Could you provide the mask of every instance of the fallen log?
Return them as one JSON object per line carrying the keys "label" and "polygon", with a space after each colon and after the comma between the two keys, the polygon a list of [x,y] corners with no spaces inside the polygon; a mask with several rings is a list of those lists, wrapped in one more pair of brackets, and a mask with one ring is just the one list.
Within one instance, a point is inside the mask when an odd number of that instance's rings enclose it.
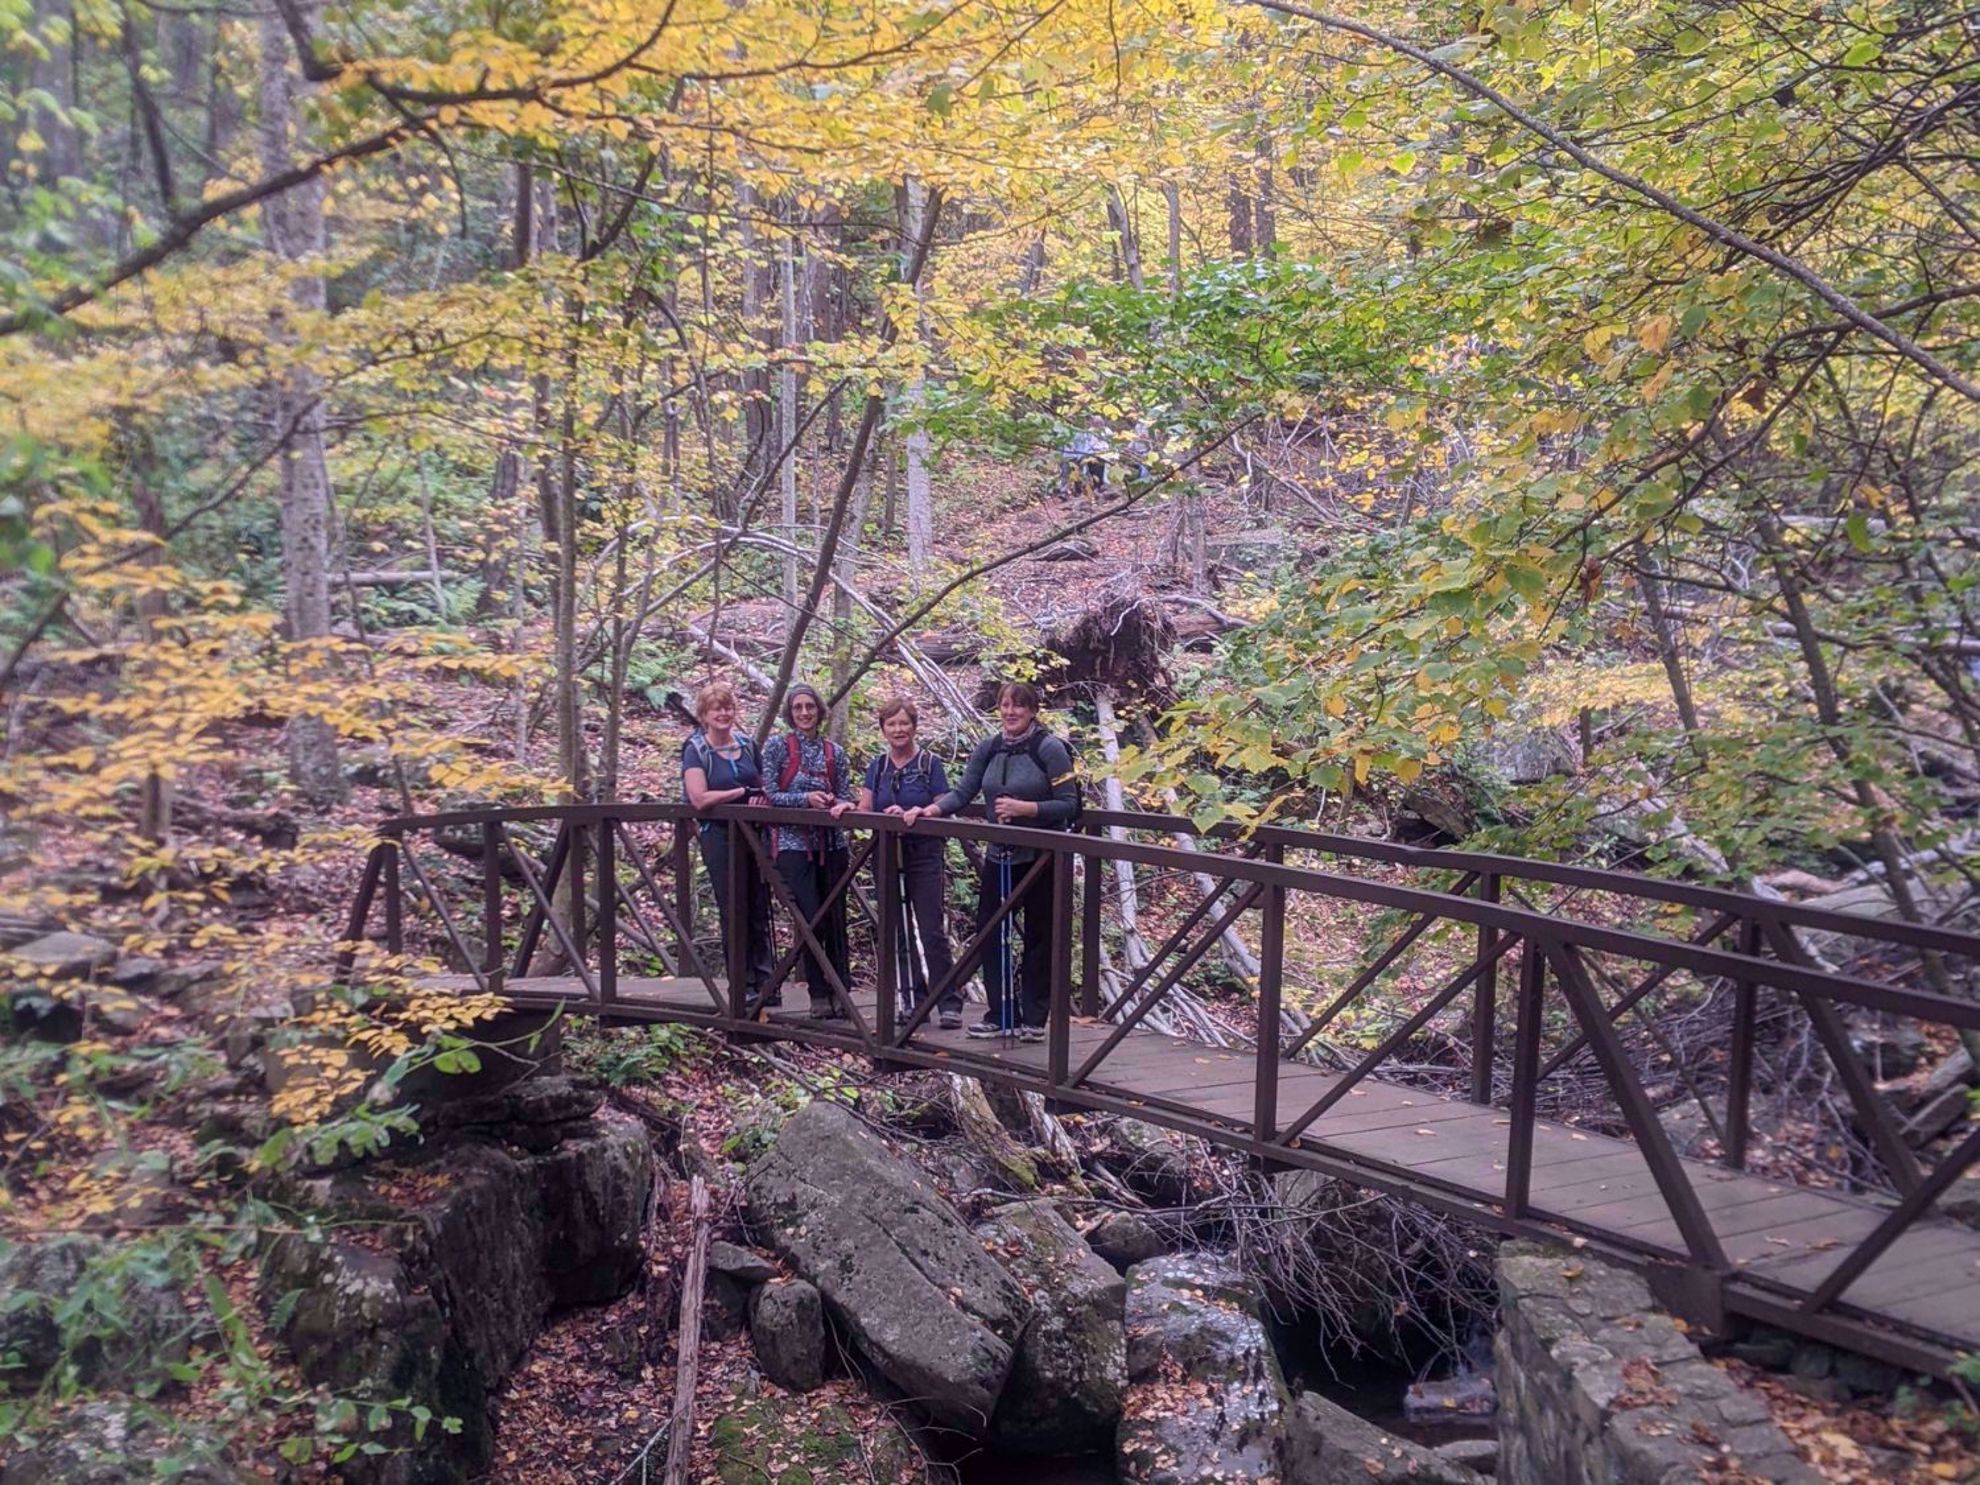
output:
{"label": "fallen log", "polygon": [[678,1335],[674,1401],[670,1417],[668,1450],[663,1476],[664,1485],[687,1485],[693,1435],[693,1423],[703,1296],[706,1280],[711,1225],[709,1192],[703,1177],[695,1175],[690,1185],[690,1218],[693,1225],[692,1245],[683,1283]]}

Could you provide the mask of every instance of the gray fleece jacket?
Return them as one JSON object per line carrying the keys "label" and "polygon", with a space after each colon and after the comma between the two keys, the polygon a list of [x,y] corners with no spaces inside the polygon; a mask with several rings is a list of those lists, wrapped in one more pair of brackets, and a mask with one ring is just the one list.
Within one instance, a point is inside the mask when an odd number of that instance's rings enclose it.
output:
{"label": "gray fleece jacket", "polygon": [[[1030,733],[1016,740],[1006,739],[1000,730],[974,747],[959,783],[937,801],[942,815],[953,815],[981,793],[988,818],[995,820],[995,800],[1005,796],[1039,803],[1039,815],[1022,823],[1031,828],[1066,829],[1074,817],[1079,786],[1071,754],[1063,740],[1047,732],[1038,744],[1039,761],[1032,758]],[[990,861],[1028,862],[1036,858],[1036,850],[994,843],[985,852]]]}

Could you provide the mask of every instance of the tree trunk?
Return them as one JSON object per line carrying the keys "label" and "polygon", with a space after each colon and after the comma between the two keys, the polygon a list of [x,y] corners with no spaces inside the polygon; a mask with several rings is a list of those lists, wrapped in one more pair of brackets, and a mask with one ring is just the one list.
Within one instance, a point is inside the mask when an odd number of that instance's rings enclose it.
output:
{"label": "tree trunk", "polygon": [[[321,382],[314,372],[299,368],[279,377],[268,390],[275,436],[284,440],[280,469],[280,520],[286,612],[290,641],[301,644],[330,634],[328,515],[330,496]],[[284,26],[271,8],[260,22],[260,148],[262,169],[271,174],[291,168],[298,154],[298,104],[307,85],[289,69],[289,40]],[[264,240],[273,256],[289,264],[321,257],[325,249],[324,184],[318,177],[262,204]],[[296,716],[289,722],[286,739],[292,780],[311,802],[321,807],[349,798],[334,730],[319,716]],[[297,311],[320,314],[326,307],[326,282],[320,274],[297,277],[289,296]],[[298,0],[306,24],[313,25],[318,6],[313,0]]]}
{"label": "tree trunk", "polygon": [[770,264],[766,261],[755,217],[762,203],[753,188],[739,181],[737,188],[738,215],[742,247],[742,304],[745,334],[755,338],[764,355],[743,374],[746,475],[742,488],[754,488],[769,468],[775,434],[771,414],[771,390],[768,357],[775,344],[769,318],[773,284]]}
{"label": "tree trunk", "polygon": [[1041,280],[1046,258],[1045,238],[1042,234],[1032,242],[1027,250],[1021,266],[1018,285],[1018,297],[1027,297],[1036,291]]}
{"label": "tree trunk", "polygon": [[1232,259],[1249,259],[1254,253],[1254,219],[1251,199],[1235,177],[1227,189],[1229,251]]}
{"label": "tree trunk", "polygon": [[[911,582],[918,591],[932,556],[932,494],[928,463],[930,440],[924,429],[912,427],[905,438],[906,464],[905,521]],[[914,245],[922,237],[926,190],[917,179],[907,180],[901,235],[903,272],[910,271]],[[906,399],[909,418],[917,417],[925,405],[925,385],[918,373],[908,385]],[[922,296],[919,279],[911,286],[918,303]],[[917,337],[921,334],[918,320],[915,331]]]}
{"label": "tree trunk", "polygon": [[1677,644],[1676,633],[1663,600],[1662,577],[1653,558],[1646,556],[1645,573],[1641,585],[1646,607],[1656,638],[1660,659],[1679,715],[1681,726],[1694,753],[1703,761],[1705,753],[1695,701]]}
{"label": "tree trunk", "polygon": [[1182,218],[1179,187],[1173,182],[1167,182],[1162,187],[1166,205],[1167,237],[1167,271],[1169,288],[1172,297],[1180,296],[1182,273],[1181,241],[1182,237]]}
{"label": "tree trunk", "polygon": [[[798,380],[794,356],[799,341],[795,253],[791,237],[786,233],[782,238],[779,254],[782,361],[777,376],[777,459],[782,521],[787,538],[796,544],[798,518],[798,472],[795,446],[799,424]],[[799,596],[799,570],[794,556],[783,563],[782,583],[785,602],[793,612]]]}
{"label": "tree trunk", "polygon": [[1261,138],[1257,147],[1259,162],[1257,172],[1258,193],[1254,201],[1253,255],[1262,258],[1271,257],[1276,245],[1276,219],[1274,177],[1269,142]]}
{"label": "tree trunk", "polygon": [[[1912,924],[1928,921],[1916,894],[1906,851],[1890,821],[1890,806],[1864,775],[1848,737],[1839,694],[1800,581],[1785,548],[1778,524],[1771,518],[1763,518],[1759,527],[1776,580],[1799,644],[1818,720],[1823,724],[1826,744],[1845,773],[1852,776],[1852,791],[1870,832],[1873,849],[1885,869],[1886,884],[1901,917]],[[1928,984],[1940,994],[1958,994],[1942,956],[1926,951],[1921,958]],[[1980,1033],[1962,1033],[1962,1043],[1980,1060]]]}
{"label": "tree trunk", "polygon": [[1107,188],[1107,209],[1110,226],[1117,238],[1121,259],[1128,282],[1137,291],[1145,290],[1146,286],[1138,235],[1126,200],[1117,186],[1110,184]]}
{"label": "tree trunk", "polygon": [[[850,669],[855,657],[853,590],[857,587],[860,549],[870,503],[873,482],[869,471],[860,473],[846,522],[846,535],[834,566],[834,615],[836,634],[833,647],[831,695],[849,690]],[[848,744],[850,698],[842,697],[831,709],[830,732],[842,748]]]}

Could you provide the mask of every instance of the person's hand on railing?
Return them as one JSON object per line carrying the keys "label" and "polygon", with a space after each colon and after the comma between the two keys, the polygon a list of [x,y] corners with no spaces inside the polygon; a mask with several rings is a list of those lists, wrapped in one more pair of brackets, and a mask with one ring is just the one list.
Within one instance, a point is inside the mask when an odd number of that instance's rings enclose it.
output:
{"label": "person's hand on railing", "polygon": [[832,819],[836,820],[853,808],[852,803],[845,801],[836,801],[830,808],[829,813]]}
{"label": "person's hand on railing", "polygon": [[925,816],[939,818],[939,814],[932,805],[912,807],[900,812],[903,825],[908,828],[912,828],[919,819]]}

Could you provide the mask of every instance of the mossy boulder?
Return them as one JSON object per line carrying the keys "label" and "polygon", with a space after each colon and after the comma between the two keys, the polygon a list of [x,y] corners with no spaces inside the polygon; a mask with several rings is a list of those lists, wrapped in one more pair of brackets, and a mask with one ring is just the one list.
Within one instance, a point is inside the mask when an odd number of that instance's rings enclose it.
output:
{"label": "mossy boulder", "polygon": [[[620,1116],[565,1117],[578,1103],[538,1099],[555,1117],[477,1128],[414,1163],[364,1167],[313,1183],[305,1190],[337,1224],[318,1242],[293,1234],[274,1243],[264,1260],[260,1292],[305,1378],[359,1401],[406,1398],[460,1424],[454,1431],[430,1427],[417,1439],[409,1422],[383,1440],[390,1453],[351,1460],[343,1471],[357,1485],[437,1485],[485,1470],[494,1453],[489,1401],[526,1353],[546,1317],[562,1307],[610,1301],[632,1284],[643,1260],[642,1224],[654,1173],[644,1130]],[[554,1128],[551,1148],[537,1148]]]}
{"label": "mossy boulder", "polygon": [[1046,1200],[1014,1203],[995,1209],[974,1229],[988,1251],[1014,1275],[1032,1299],[1033,1317],[1019,1344],[1017,1358],[993,1419],[991,1442],[1011,1450],[1045,1455],[1078,1454],[1105,1447],[1114,1436],[1126,1388],[1125,1281]]}

